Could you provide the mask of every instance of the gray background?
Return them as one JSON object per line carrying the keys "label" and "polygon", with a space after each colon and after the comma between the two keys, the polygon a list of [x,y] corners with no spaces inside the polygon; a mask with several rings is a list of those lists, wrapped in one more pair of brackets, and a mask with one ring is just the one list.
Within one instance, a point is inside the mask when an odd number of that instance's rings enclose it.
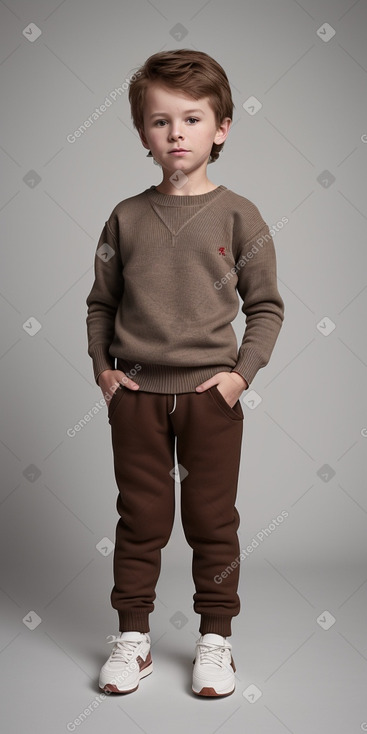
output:
{"label": "gray background", "polygon": [[[290,221],[275,236],[280,291],[286,306],[285,322],[269,365],[258,373],[250,388],[262,398],[257,407],[247,404],[248,392],[242,395],[245,423],[238,501],[242,550],[284,510],[289,516],[266,534],[241,565],[241,614],[233,620],[232,650],[237,667],[235,694],[209,703],[191,695],[191,672],[199,619],[192,609],[191,551],[184,538],[178,510],[171,540],[164,552],[151,631],[155,669],[134,695],[105,698],[76,730],[105,734],[196,730],[208,734],[247,731],[262,734],[356,733],[367,730],[366,547],[367,506],[365,484],[367,435],[365,314],[366,304],[367,9],[365,0],[206,1],[65,2],[0,2],[1,42],[1,193],[2,259],[0,291],[2,309],[1,338],[1,614],[0,655],[3,731],[62,732],[98,697],[98,671],[111,650],[105,637],[118,633],[116,612],[110,607],[116,492],[106,407],[71,438],[67,433],[101,398],[87,353],[85,299],[92,285],[94,251],[104,223],[117,202],[161,181],[160,170],[148,159],[131,122],[127,93],[123,93],[74,144],[66,138],[155,51],[185,46],[212,54],[228,73],[236,108],[233,125],[219,161],[207,167],[209,179],[253,200],[270,226],[286,216]],[[246,111],[246,101],[254,95],[263,105],[255,115]],[[240,341],[245,323],[241,311],[233,324]],[[33,22],[42,34],[32,43],[27,28]],[[325,316],[336,326],[327,335]],[[41,328],[32,337],[36,318]],[[331,38],[326,22],[336,31]]]}

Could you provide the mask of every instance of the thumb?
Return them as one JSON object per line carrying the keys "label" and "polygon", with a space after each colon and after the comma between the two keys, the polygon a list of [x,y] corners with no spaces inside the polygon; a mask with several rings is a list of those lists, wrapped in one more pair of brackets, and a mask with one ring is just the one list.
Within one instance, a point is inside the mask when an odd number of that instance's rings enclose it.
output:
{"label": "thumb", "polygon": [[213,377],[209,379],[200,384],[201,385],[196,386],[196,391],[202,392],[208,389],[217,383],[214,377]]}
{"label": "thumb", "polygon": [[139,389],[139,385],[133,380],[126,375],[123,371],[119,370],[115,370],[116,379],[124,386],[129,388],[130,389]]}

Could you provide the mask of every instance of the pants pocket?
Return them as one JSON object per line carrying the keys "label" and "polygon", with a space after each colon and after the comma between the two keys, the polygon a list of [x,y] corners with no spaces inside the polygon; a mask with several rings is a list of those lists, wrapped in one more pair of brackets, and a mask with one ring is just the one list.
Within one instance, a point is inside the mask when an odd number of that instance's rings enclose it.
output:
{"label": "pants pocket", "polygon": [[113,394],[108,404],[108,417],[109,423],[113,415],[123,396],[126,389],[121,383]]}
{"label": "pants pocket", "polygon": [[215,385],[208,389],[208,391],[213,401],[216,403],[220,410],[233,420],[244,420],[244,415],[239,398],[233,407],[228,404],[224,397],[221,393],[216,385]]}

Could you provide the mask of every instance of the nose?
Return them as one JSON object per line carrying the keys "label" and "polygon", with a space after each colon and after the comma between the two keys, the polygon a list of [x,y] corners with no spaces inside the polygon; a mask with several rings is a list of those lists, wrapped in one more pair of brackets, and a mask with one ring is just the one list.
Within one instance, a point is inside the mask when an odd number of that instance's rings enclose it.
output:
{"label": "nose", "polygon": [[175,140],[179,138],[183,139],[183,134],[179,131],[180,130],[176,127],[172,129],[170,133],[170,138],[171,140]]}

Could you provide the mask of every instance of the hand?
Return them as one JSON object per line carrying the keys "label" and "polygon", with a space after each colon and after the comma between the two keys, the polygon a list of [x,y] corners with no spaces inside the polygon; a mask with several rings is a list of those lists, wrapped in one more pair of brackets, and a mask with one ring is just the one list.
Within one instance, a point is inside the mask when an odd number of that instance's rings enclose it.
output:
{"label": "hand", "polygon": [[196,391],[204,391],[217,384],[219,391],[232,409],[245,388],[246,390],[248,386],[247,381],[242,376],[235,372],[219,372],[209,379],[196,387]]}
{"label": "hand", "polygon": [[121,383],[129,389],[134,390],[139,389],[139,385],[130,378],[129,378],[120,370],[109,370],[109,369],[101,372],[98,378],[98,384],[102,391],[104,397],[107,402],[111,399],[113,394],[119,387]]}

